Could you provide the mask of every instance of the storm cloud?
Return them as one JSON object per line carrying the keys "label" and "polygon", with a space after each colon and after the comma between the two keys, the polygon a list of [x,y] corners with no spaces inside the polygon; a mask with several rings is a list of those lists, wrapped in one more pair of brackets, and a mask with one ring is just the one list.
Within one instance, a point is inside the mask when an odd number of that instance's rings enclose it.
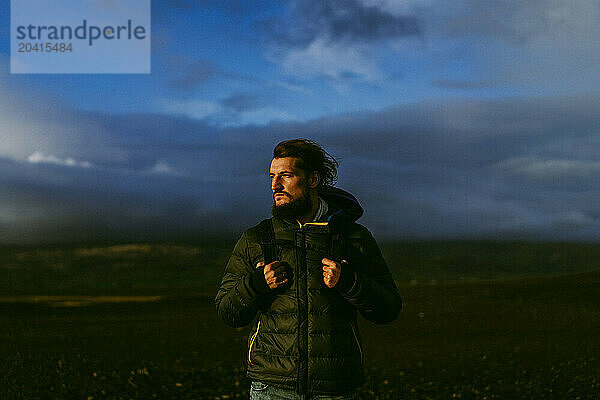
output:
{"label": "storm cloud", "polygon": [[[281,140],[304,136],[320,142],[341,161],[338,185],[355,193],[367,211],[362,221],[379,237],[439,238],[472,237],[547,239],[594,239],[600,232],[600,184],[596,177],[600,169],[600,114],[596,113],[600,100],[596,95],[499,100],[471,100],[433,101],[388,107],[384,111],[332,116],[311,121],[220,129],[202,121],[163,115],[135,114],[116,116],[97,113],[73,113],[64,130],[54,130],[51,141],[32,140],[45,135],[24,126],[21,136],[12,131],[10,138],[21,137],[20,153],[5,151],[0,159],[0,221],[2,242],[111,238],[152,239],[187,238],[220,233],[236,234],[268,215],[271,201],[267,171],[273,146]],[[68,152],[58,152],[52,145],[64,135],[84,136],[77,126],[95,126],[95,152],[86,147],[70,146]]]}
{"label": "storm cloud", "polygon": [[349,77],[369,81],[381,78],[381,74],[373,59],[376,53],[372,47],[397,39],[419,36],[422,32],[419,20],[411,15],[398,15],[368,2],[357,0],[346,0],[331,2],[308,0],[293,1],[286,15],[268,18],[257,23],[267,40],[274,55],[290,74],[304,76],[322,76],[335,80],[345,80]]}
{"label": "storm cloud", "polygon": [[398,16],[387,12],[375,6],[366,4],[358,0],[345,0],[330,2],[316,0],[300,0],[292,3],[290,14],[287,18],[273,18],[262,22],[262,26],[272,39],[284,45],[306,47],[320,37],[324,37],[329,41],[334,42],[338,41],[355,42],[381,40],[419,34],[420,30],[418,20],[410,16]]}
{"label": "storm cloud", "polygon": [[[174,1],[157,4],[153,34],[153,76],[13,76],[2,70],[0,78],[0,242],[24,242],[111,239],[183,240],[222,233],[234,238],[244,229],[269,216],[271,200],[267,170],[274,146],[281,140],[300,137],[314,139],[341,160],[338,185],[356,194],[366,210],[362,221],[379,238],[500,238],[596,240],[600,233],[600,82],[597,71],[600,59],[600,9],[597,2],[457,0],[450,5],[439,0],[370,0],[263,2],[256,6],[228,7],[218,2]],[[7,56],[0,55],[1,65],[8,65]]]}

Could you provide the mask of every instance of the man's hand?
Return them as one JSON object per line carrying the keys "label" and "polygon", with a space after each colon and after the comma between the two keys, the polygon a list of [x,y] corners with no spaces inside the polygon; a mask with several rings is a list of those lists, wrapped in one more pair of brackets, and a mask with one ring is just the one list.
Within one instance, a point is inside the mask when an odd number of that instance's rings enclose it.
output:
{"label": "man's hand", "polygon": [[264,266],[264,263],[265,262],[259,262],[256,267],[264,267],[263,271],[266,282],[270,289],[272,290],[287,283],[288,281],[287,275],[285,270],[285,266],[278,261],[273,262]]}
{"label": "man's hand", "polygon": [[341,274],[341,264],[335,261],[326,258],[322,259],[323,267],[323,281],[327,287],[332,288],[336,285],[340,278]]}

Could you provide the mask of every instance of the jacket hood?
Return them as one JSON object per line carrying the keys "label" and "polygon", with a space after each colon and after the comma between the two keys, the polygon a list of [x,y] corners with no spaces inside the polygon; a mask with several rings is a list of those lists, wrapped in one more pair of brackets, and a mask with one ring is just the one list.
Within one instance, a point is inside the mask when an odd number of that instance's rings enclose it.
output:
{"label": "jacket hood", "polygon": [[330,186],[326,186],[318,193],[328,205],[327,222],[353,222],[357,220],[362,216],[364,211],[355,197],[348,192],[338,188]]}

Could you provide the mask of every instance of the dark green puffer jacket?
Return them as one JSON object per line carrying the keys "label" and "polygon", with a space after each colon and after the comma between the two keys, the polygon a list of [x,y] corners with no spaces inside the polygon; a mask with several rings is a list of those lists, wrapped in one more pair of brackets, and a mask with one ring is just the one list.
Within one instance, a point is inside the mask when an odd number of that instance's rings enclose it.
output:
{"label": "dark green puffer jacket", "polygon": [[[301,394],[333,394],[347,392],[355,388],[362,382],[364,356],[357,321],[357,310],[365,318],[376,323],[389,323],[396,318],[401,308],[401,300],[395,284],[377,245],[368,230],[354,221],[362,215],[362,209],[353,196],[339,189],[330,188],[319,195],[328,203],[328,213],[320,223],[308,223],[301,226],[295,221],[272,218],[278,260],[289,265],[288,272],[292,277],[287,285],[270,292],[261,269],[256,268],[257,263],[264,260],[256,227],[246,231],[238,241],[226,267],[215,301],[218,313],[228,326],[240,327],[252,324],[248,342],[247,375],[253,380],[296,391]],[[342,254],[336,261],[347,260],[342,266],[341,278],[333,289],[323,283],[322,258],[332,258],[332,236],[340,233],[344,239]]]}

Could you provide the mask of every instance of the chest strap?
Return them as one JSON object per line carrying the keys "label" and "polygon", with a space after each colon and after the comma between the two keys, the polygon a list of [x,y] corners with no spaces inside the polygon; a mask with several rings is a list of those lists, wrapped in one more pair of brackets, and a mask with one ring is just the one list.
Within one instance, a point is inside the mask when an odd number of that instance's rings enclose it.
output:
{"label": "chest strap", "polygon": [[[275,240],[275,236],[273,226],[272,219],[265,219],[256,227],[256,231],[264,259],[265,265],[277,260],[278,259],[277,248]],[[344,235],[340,233],[336,233],[332,235],[331,242],[330,252],[329,256],[333,259],[339,262],[343,259],[347,258],[348,256],[346,249],[346,241]]]}

